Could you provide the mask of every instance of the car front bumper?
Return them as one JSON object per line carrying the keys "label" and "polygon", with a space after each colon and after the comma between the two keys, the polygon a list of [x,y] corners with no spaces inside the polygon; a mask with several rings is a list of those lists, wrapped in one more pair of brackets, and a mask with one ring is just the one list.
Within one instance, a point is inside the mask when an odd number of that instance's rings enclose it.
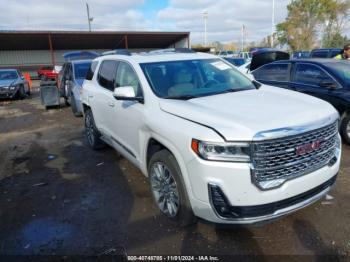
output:
{"label": "car front bumper", "polygon": [[[252,224],[275,219],[293,212],[313,203],[323,197],[330,189],[334,183],[340,166],[340,160],[341,150],[337,150],[336,155],[336,161],[331,165],[327,165],[311,173],[289,180],[280,187],[269,190],[261,190],[252,182],[250,166],[246,163],[230,163],[205,161],[198,158],[191,161],[187,166],[187,171],[189,175],[191,195],[190,200],[195,215],[205,220],[216,223],[231,224]],[[213,197],[210,191],[211,184],[217,186],[222,192],[229,206],[233,210],[243,210],[241,214],[236,217],[224,217],[219,214],[213,203]],[[266,208],[270,208],[270,212],[266,212]]]}
{"label": "car front bumper", "polygon": [[17,89],[11,90],[7,89],[3,89],[1,90],[0,91],[0,98],[13,98],[16,94],[17,93]]}

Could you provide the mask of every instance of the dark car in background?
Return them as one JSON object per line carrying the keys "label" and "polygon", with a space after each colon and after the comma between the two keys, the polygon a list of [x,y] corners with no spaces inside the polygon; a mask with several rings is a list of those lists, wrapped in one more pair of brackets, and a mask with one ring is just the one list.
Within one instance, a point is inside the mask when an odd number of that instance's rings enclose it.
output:
{"label": "dark car in background", "polygon": [[302,59],[309,58],[311,53],[310,51],[294,51],[291,56],[291,59]]}
{"label": "dark car in background", "polygon": [[343,49],[335,48],[319,48],[321,49],[316,49],[312,50],[310,54],[310,58],[333,58],[339,54],[343,51]]}
{"label": "dark car in background", "polygon": [[333,105],[337,110],[341,116],[339,125],[341,135],[346,142],[350,145],[350,62],[333,59],[299,59],[297,60],[284,60],[266,64],[251,72],[255,79],[261,83],[284,88],[308,94],[317,97],[326,101]]}
{"label": "dark car in background", "polygon": [[19,70],[15,69],[0,69],[0,98],[16,98],[23,99],[27,96],[30,95],[30,89],[28,81],[27,81]]}
{"label": "dark car in background", "polygon": [[241,66],[246,63],[246,59],[242,58],[238,58],[224,57],[224,59],[233,65],[237,67]]}

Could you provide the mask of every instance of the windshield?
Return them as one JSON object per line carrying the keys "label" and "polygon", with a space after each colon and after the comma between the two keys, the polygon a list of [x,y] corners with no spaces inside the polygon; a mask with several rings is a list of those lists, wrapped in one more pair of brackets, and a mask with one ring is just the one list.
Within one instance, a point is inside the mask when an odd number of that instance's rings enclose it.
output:
{"label": "windshield", "polygon": [[328,67],[340,78],[345,82],[348,84],[350,84],[350,62],[346,61],[340,61],[336,63],[328,63]]}
{"label": "windshield", "polygon": [[18,78],[18,76],[16,72],[17,71],[0,71],[0,80],[14,80]]}
{"label": "windshield", "polygon": [[85,79],[86,76],[91,64],[91,62],[87,62],[85,63],[80,63],[74,64],[74,75],[76,79]]}
{"label": "windshield", "polygon": [[162,98],[187,99],[223,93],[254,89],[255,87],[251,81],[242,74],[235,70],[232,65],[224,62],[220,59],[206,59],[202,60],[197,60],[175,61],[167,62],[145,63],[140,65],[152,89],[157,96]]}

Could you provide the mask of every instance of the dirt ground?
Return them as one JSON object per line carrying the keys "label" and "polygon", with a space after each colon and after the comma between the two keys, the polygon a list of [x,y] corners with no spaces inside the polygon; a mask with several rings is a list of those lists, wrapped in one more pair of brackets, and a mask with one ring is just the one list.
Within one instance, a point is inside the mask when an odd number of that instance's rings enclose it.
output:
{"label": "dirt ground", "polygon": [[89,255],[112,254],[145,255],[201,255],[330,255],[340,259],[350,255],[350,147],[343,145],[343,156],[341,169],[336,184],[327,197],[321,201],[293,214],[267,225],[250,227],[220,226],[201,221],[196,225],[182,229],[175,228],[165,219],[157,214],[153,204],[147,181],[138,170],[111,148],[107,148],[100,151],[93,151],[87,147],[83,133],[83,119],[74,117],[69,106],[47,110],[41,105],[38,94],[34,93],[32,97],[19,101],[0,101],[0,255]]}

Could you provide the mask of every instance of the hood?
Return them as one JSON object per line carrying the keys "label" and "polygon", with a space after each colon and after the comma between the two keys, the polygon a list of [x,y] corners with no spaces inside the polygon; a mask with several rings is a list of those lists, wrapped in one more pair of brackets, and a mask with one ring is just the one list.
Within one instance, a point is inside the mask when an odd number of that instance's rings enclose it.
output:
{"label": "hood", "polygon": [[338,117],[338,113],[331,105],[324,101],[307,95],[274,87],[263,85],[259,90],[253,90],[241,91],[234,93],[229,93],[187,100],[188,101],[162,99],[160,102],[160,108],[164,111],[203,125],[211,127],[220,133],[228,141],[251,141],[257,133],[270,130],[284,128],[314,124],[320,121],[329,121],[330,117],[334,119]]}
{"label": "hood", "polygon": [[10,79],[12,80],[0,80],[0,87],[4,87],[5,86],[7,87],[13,84],[18,80],[14,79],[16,80]]}
{"label": "hood", "polygon": [[252,58],[250,66],[250,71],[252,71],[264,65],[275,61],[284,60],[289,60],[290,56],[288,53],[274,49],[264,48],[266,49],[259,49],[258,51],[254,52]]}

